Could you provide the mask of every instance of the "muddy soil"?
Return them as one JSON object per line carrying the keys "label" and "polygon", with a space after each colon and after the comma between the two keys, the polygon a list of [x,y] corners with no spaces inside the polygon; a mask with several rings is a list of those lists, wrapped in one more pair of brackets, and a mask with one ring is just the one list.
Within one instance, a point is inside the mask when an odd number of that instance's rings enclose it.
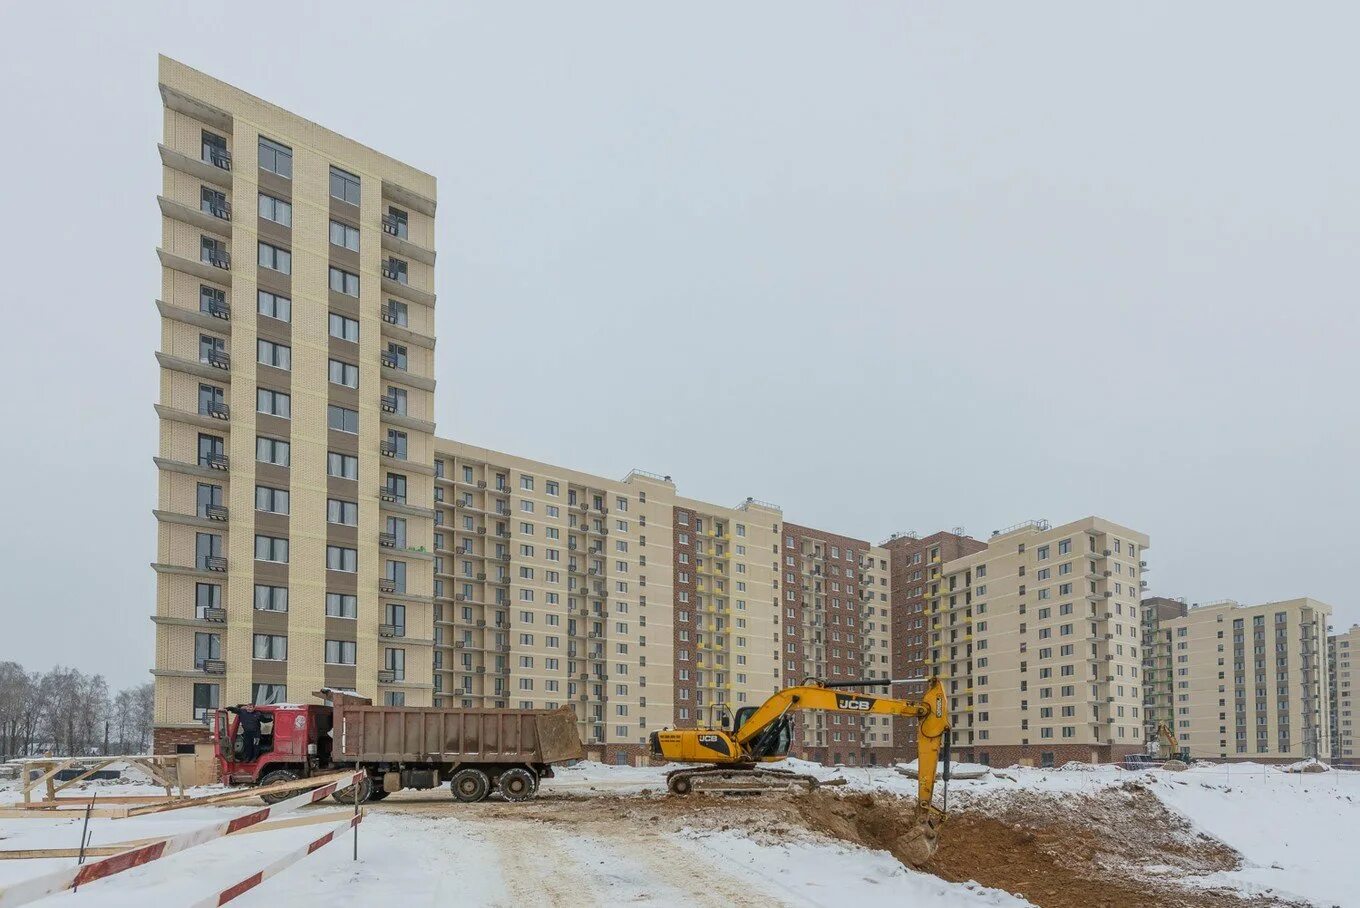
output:
{"label": "muddy soil", "polygon": [[[1259,908],[1296,904],[1271,898],[1244,899],[1232,892],[1193,884],[1192,878],[1239,867],[1240,857],[1224,844],[1195,831],[1141,786],[1132,783],[1096,795],[1056,797],[1021,791],[997,793],[952,811],[939,831],[939,851],[919,868],[952,882],[971,881],[1015,893],[1044,908],[1135,908],[1173,905],[1188,908]],[[887,851],[912,867],[917,810],[912,801],[887,795],[821,789],[813,792],[742,795],[699,794],[683,797],[648,794],[637,796],[545,794],[529,802],[458,804],[448,797],[391,798],[369,809],[427,813],[481,819],[525,820],[587,832],[633,826],[651,833],[692,829],[740,830],[758,841],[775,843],[814,834]]]}

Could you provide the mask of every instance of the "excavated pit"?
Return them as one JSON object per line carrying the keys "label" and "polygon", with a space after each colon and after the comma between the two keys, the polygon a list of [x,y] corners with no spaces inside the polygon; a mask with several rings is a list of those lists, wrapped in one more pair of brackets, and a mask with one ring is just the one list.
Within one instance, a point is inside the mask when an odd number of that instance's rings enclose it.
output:
{"label": "excavated pit", "polygon": [[1225,844],[1198,832],[1136,782],[1095,794],[1055,796],[1020,790],[975,795],[952,810],[938,832],[938,850],[929,860],[919,861],[920,843],[906,840],[917,826],[918,810],[913,801],[885,794],[826,789],[735,797],[715,794],[679,797],[650,792],[638,796],[545,794],[524,803],[453,804],[450,799],[404,800],[398,795],[370,809],[497,819],[530,820],[591,834],[619,835],[631,827],[650,831],[737,830],[767,844],[815,835],[889,852],[904,864],[952,882],[970,881],[1015,893],[1044,908],[1165,908],[1260,908],[1301,904],[1271,897],[1244,898],[1237,892],[1204,885],[1203,876],[1240,867],[1241,857]]}

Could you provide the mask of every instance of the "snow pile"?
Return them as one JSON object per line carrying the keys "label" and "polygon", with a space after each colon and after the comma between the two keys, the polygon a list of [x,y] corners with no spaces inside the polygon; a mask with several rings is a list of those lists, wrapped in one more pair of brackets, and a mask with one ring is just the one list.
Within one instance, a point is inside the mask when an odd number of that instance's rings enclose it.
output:
{"label": "snow pile", "polygon": [[1311,758],[1301,761],[1282,767],[1283,771],[1287,773],[1321,773],[1330,771],[1331,767],[1327,764],[1316,758]]}
{"label": "snow pile", "polygon": [[[949,765],[949,772],[951,779],[980,779],[989,775],[991,771],[990,767],[982,764],[964,763],[951,761]],[[919,769],[919,760],[913,760],[908,763],[899,763],[894,767],[897,772],[914,779],[918,777]],[[943,777],[943,767],[937,763],[937,781]]]}

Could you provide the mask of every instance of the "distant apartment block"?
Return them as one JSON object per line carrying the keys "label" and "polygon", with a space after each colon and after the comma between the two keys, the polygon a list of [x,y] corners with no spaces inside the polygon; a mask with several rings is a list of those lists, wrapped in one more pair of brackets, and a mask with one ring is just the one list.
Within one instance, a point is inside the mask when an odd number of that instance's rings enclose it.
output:
{"label": "distant apartment block", "polygon": [[1110,763],[1141,749],[1143,726],[1139,611],[1147,536],[1096,516],[1054,527],[1046,521],[1029,521],[991,535],[985,549],[932,567],[927,575],[928,601],[924,614],[929,635],[926,671],[942,677],[954,720],[954,745],[964,758],[997,765],[1051,765],[1073,760]]}
{"label": "distant apartment block", "polygon": [[1166,722],[1169,728],[1175,729],[1174,703],[1175,669],[1171,634],[1164,624],[1170,619],[1184,617],[1189,608],[1184,601],[1165,597],[1149,597],[1141,600],[1142,630],[1144,742],[1156,740],[1159,723]]}
{"label": "distant apartment block", "polygon": [[[922,538],[913,532],[895,534],[881,545],[890,555],[890,599],[892,606],[891,675],[893,679],[910,679],[908,683],[893,686],[893,695],[900,698],[917,698],[922,694],[932,665],[929,655],[931,632],[925,611],[931,599],[931,576],[938,573],[943,564],[986,549],[986,544],[963,534],[960,527],[951,532],[938,532]],[[904,760],[916,758],[915,720],[893,719],[893,735]]]}
{"label": "distant apartment block", "polygon": [[[785,523],[779,549],[782,590],[781,611],[783,677],[793,684],[808,676],[833,682],[866,679],[890,679],[891,637],[890,552],[862,540],[807,527]],[[889,717],[818,713],[804,713],[795,727],[795,753],[818,762],[869,765],[887,764],[904,755],[895,748],[896,739]],[[891,690],[887,685],[864,692],[887,696]]]}
{"label": "distant apartment block", "polygon": [[1356,709],[1357,705],[1357,689],[1360,685],[1360,625],[1354,625],[1347,631],[1328,637],[1330,680],[1330,715],[1332,759],[1335,764],[1351,767],[1360,766],[1360,744],[1357,740]]}
{"label": "distant apartment block", "polygon": [[1162,626],[1170,633],[1174,670],[1174,705],[1177,735],[1193,758],[1290,762],[1308,757],[1331,758],[1331,704],[1327,632],[1332,607],[1314,599],[1300,598],[1251,606],[1229,600],[1190,607],[1185,616],[1167,619]]}

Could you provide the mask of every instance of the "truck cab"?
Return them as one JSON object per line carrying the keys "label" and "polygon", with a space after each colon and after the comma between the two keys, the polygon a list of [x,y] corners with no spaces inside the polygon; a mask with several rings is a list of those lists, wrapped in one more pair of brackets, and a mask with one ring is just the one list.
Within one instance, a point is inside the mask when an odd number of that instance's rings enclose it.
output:
{"label": "truck cab", "polygon": [[[330,710],[323,707],[300,704],[275,704],[221,708],[214,713],[214,742],[221,780],[228,784],[258,784],[263,777],[276,770],[289,770],[299,777],[308,776],[315,768],[328,764],[330,756]],[[242,714],[251,710],[259,720],[260,736],[256,754],[250,755],[249,736],[243,727]],[[253,724],[253,719],[248,716],[244,724]]]}

